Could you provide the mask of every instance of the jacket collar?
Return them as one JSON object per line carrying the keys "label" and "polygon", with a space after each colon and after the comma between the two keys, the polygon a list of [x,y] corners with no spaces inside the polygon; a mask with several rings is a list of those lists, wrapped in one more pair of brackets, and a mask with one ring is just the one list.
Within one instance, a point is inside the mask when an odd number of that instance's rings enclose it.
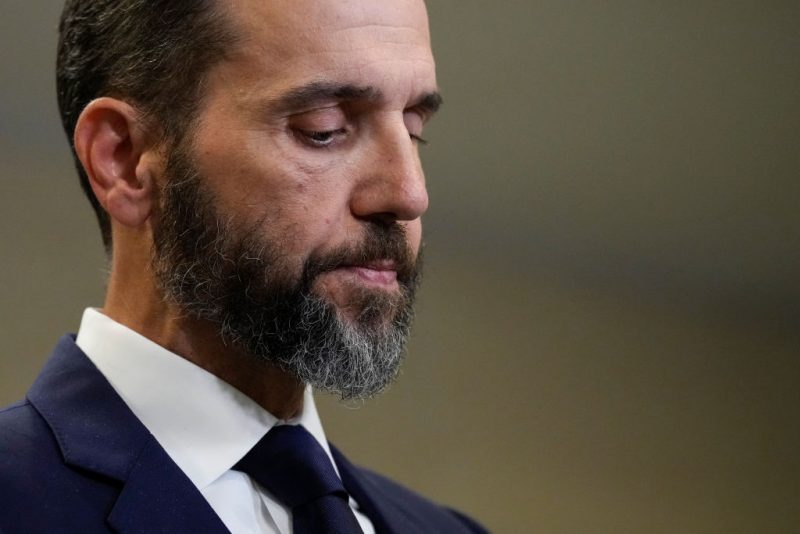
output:
{"label": "jacket collar", "polygon": [[109,516],[109,523],[120,532],[228,532],[223,524],[200,493],[180,470],[91,362],[76,345],[73,336],[64,336],[28,393],[28,399],[49,425],[57,441],[66,464],[101,475],[123,485],[117,501]]}
{"label": "jacket collar", "polygon": [[377,533],[382,534],[402,534],[410,532],[422,533],[429,531],[424,524],[420,524],[414,517],[403,512],[403,508],[393,502],[391,496],[387,494],[382,486],[371,479],[362,475],[362,471],[356,467],[335,447],[331,445],[331,451],[335,460],[345,487],[357,502],[365,515],[369,517],[373,524]]}

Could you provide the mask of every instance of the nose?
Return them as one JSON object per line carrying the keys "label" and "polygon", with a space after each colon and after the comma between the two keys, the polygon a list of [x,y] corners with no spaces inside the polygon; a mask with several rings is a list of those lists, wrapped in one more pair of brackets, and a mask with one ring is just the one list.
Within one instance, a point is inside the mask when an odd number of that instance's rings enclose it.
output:
{"label": "nose", "polygon": [[428,196],[423,172],[416,144],[410,137],[403,121],[379,133],[365,151],[360,171],[360,179],[351,198],[351,211],[355,217],[383,223],[399,221],[412,221],[421,217],[428,208]]}

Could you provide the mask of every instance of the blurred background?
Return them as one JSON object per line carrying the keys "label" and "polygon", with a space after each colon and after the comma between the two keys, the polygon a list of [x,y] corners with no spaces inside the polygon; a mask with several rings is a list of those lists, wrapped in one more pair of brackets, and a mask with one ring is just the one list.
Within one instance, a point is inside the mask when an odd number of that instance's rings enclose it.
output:
{"label": "blurred background", "polygon": [[[800,3],[794,1],[696,1],[440,0],[428,2],[445,108],[427,133],[432,144],[424,149],[432,206],[426,220],[428,269],[407,364],[398,385],[375,402],[344,406],[324,397],[321,408],[329,437],[353,458],[480,519],[495,532],[590,533],[785,533],[800,532]],[[0,153],[0,405],[21,398],[61,333],[76,330],[84,307],[103,304],[105,261],[93,215],[79,188],[57,114],[54,93],[54,51],[60,2],[3,1],[0,13]]]}

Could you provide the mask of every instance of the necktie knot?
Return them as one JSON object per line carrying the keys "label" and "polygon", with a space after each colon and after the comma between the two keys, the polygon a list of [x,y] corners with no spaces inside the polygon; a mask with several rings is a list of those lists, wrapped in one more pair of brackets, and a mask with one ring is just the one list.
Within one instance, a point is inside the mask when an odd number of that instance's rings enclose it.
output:
{"label": "necktie knot", "polygon": [[274,427],[235,465],[233,469],[246,473],[274,495],[279,501],[292,508],[306,504],[326,495],[335,495],[347,500],[347,493],[335,471],[328,455],[312,435],[301,426],[282,425]]}
{"label": "necktie knot", "polygon": [[354,514],[348,503],[348,495],[326,452],[313,436],[301,426],[285,426],[273,427],[233,468],[245,473],[270,492],[278,501],[291,508],[293,531],[297,534],[363,534]]}

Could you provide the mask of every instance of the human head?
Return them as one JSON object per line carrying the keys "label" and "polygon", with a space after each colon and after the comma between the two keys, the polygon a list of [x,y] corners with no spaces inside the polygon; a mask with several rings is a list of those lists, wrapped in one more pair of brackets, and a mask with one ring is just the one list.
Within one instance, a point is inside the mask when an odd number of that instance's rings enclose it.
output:
{"label": "human head", "polygon": [[[256,0],[218,0],[214,23],[193,12],[218,48],[204,54],[208,68],[192,73],[200,85],[165,94],[149,89],[159,101],[149,106],[108,82],[110,97],[92,101],[77,118],[75,150],[87,172],[87,181],[113,222],[115,251],[126,250],[116,231],[137,243],[152,240],[152,275],[164,297],[178,305],[179,311],[216,324],[222,337],[275,362],[274,347],[285,348],[287,339],[298,338],[292,346],[306,360],[320,359],[323,352],[344,361],[345,345],[370,347],[367,360],[385,348],[389,339],[404,341],[415,279],[412,264],[422,241],[420,219],[428,204],[417,148],[423,124],[439,104],[423,0],[342,1],[297,0],[289,4]],[[333,344],[316,339],[305,325],[336,321],[335,337],[349,342]],[[190,95],[182,121],[175,122],[159,106],[178,95]],[[333,386],[345,396],[362,396],[370,388],[346,388]],[[105,188],[121,184],[126,193],[112,202]],[[148,130],[160,140],[152,149],[139,133]],[[395,362],[403,343],[393,342],[391,359]],[[64,31],[61,57],[71,57]],[[296,315],[301,303],[314,312]],[[289,366],[299,377],[325,387]],[[143,187],[131,191],[128,182]]]}

